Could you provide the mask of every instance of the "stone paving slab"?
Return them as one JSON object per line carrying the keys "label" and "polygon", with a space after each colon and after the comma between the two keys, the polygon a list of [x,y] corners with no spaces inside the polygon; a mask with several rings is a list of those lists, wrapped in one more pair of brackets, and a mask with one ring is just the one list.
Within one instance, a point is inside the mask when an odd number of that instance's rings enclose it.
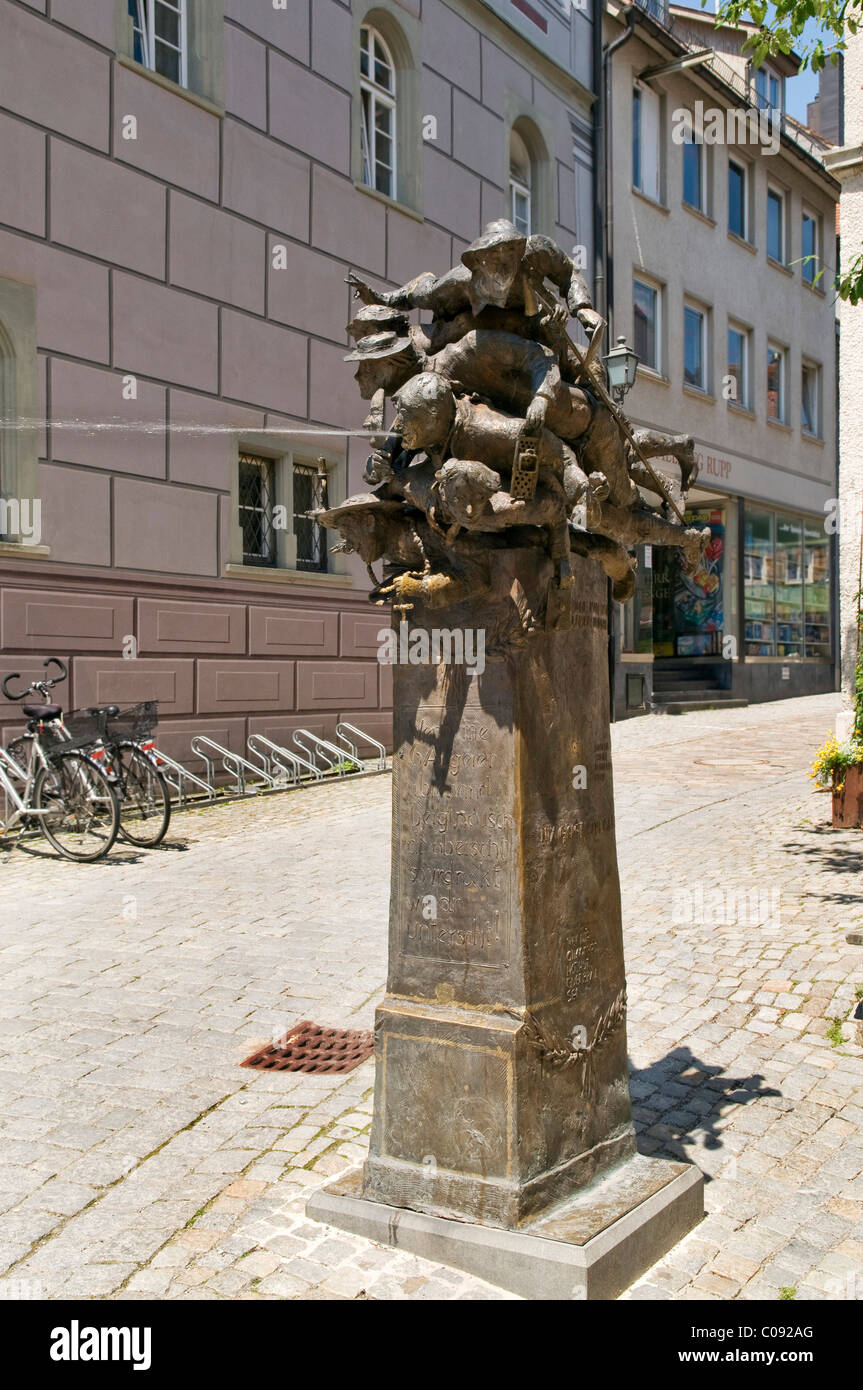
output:
{"label": "stone paving slab", "polygon": [[[118,846],[101,865],[70,865],[38,846],[0,851],[0,1296],[127,1298],[497,1299],[513,1296],[463,1274],[307,1221],[304,1209],[309,1189],[363,1160],[370,1127],[373,1061],[342,1077],[255,1073],[237,1063],[300,1018],[347,1027],[370,1027],[386,974],[390,781],[386,776],[177,815],[166,848],[148,853]],[[863,842],[856,831],[829,832],[829,797],[814,793],[805,773],[838,705],[838,696],[823,696],[762,706],[627,721],[612,731],[629,990],[629,1037],[639,1142],[643,1152],[694,1161],[708,1176],[705,1221],[624,1298],[774,1299],[791,1287],[799,1298],[863,1298],[863,1052],[847,1019],[863,979],[863,954],[843,937],[863,916]]]}

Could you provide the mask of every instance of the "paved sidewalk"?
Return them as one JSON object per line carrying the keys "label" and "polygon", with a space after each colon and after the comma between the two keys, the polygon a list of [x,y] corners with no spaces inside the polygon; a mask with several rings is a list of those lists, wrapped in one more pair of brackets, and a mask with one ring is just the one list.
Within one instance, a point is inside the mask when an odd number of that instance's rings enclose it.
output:
{"label": "paved sidewalk", "polygon": [[[303,1208],[309,1188],[363,1159],[370,1120],[373,1062],[344,1077],[258,1074],[237,1066],[244,1056],[300,1018],[338,1025],[370,1027],[385,977],[390,781],[387,776],[178,816],[162,852],[116,851],[100,865],[73,865],[40,850],[0,852],[0,1297],[506,1298],[511,1296],[467,1276],[306,1221]],[[829,832],[829,797],[814,793],[805,773],[839,703],[829,695],[748,709],[633,720],[612,730],[629,987],[629,1036],[640,1147],[649,1152],[690,1158],[708,1174],[706,1221],[625,1295],[630,1298],[770,1298],[791,1287],[799,1298],[863,1298],[863,1052],[846,1020],[863,979],[863,949],[846,947],[843,933],[863,915],[863,843],[858,832]],[[738,921],[741,893],[761,925]]]}

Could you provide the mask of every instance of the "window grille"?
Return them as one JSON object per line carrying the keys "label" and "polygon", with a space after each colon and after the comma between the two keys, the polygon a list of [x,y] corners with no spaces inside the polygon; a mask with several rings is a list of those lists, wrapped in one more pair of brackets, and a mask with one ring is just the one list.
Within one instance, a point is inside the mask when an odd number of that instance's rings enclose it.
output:
{"label": "window grille", "polygon": [[275,467],[273,460],[242,452],[239,461],[239,515],[243,539],[243,562],[248,565],[276,566],[277,554],[274,517]]}
{"label": "window grille", "polygon": [[324,528],[306,514],[315,509],[327,506],[327,475],[323,468],[312,465],[295,463],[293,467],[293,524],[296,543],[296,566],[299,571],[326,572],[328,555]]}

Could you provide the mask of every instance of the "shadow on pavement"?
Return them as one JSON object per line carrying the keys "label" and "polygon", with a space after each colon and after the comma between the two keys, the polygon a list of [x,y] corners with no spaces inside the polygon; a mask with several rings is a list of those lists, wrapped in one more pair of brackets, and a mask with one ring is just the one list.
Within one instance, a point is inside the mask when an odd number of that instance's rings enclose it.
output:
{"label": "shadow on pavement", "polygon": [[[688,1047],[678,1047],[657,1063],[642,1069],[630,1067],[630,1081],[639,1151],[691,1162],[686,1148],[697,1145],[713,1151],[723,1147],[722,1133],[716,1122],[733,1106],[743,1106],[763,1097],[781,1097],[782,1092],[764,1084],[765,1078],[759,1074],[743,1077],[724,1073],[724,1069],[699,1059]],[[705,1171],[705,1181],[711,1181],[711,1175]]]}

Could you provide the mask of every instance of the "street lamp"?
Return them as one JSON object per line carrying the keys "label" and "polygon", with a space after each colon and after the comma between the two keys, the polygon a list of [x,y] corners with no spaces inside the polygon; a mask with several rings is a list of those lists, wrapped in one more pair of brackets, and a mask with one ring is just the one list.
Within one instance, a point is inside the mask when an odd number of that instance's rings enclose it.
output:
{"label": "street lamp", "polygon": [[617,340],[617,345],[604,359],[608,375],[609,388],[613,398],[618,405],[622,404],[625,394],[634,385],[639,358],[635,352],[627,346],[624,337],[620,336]]}

